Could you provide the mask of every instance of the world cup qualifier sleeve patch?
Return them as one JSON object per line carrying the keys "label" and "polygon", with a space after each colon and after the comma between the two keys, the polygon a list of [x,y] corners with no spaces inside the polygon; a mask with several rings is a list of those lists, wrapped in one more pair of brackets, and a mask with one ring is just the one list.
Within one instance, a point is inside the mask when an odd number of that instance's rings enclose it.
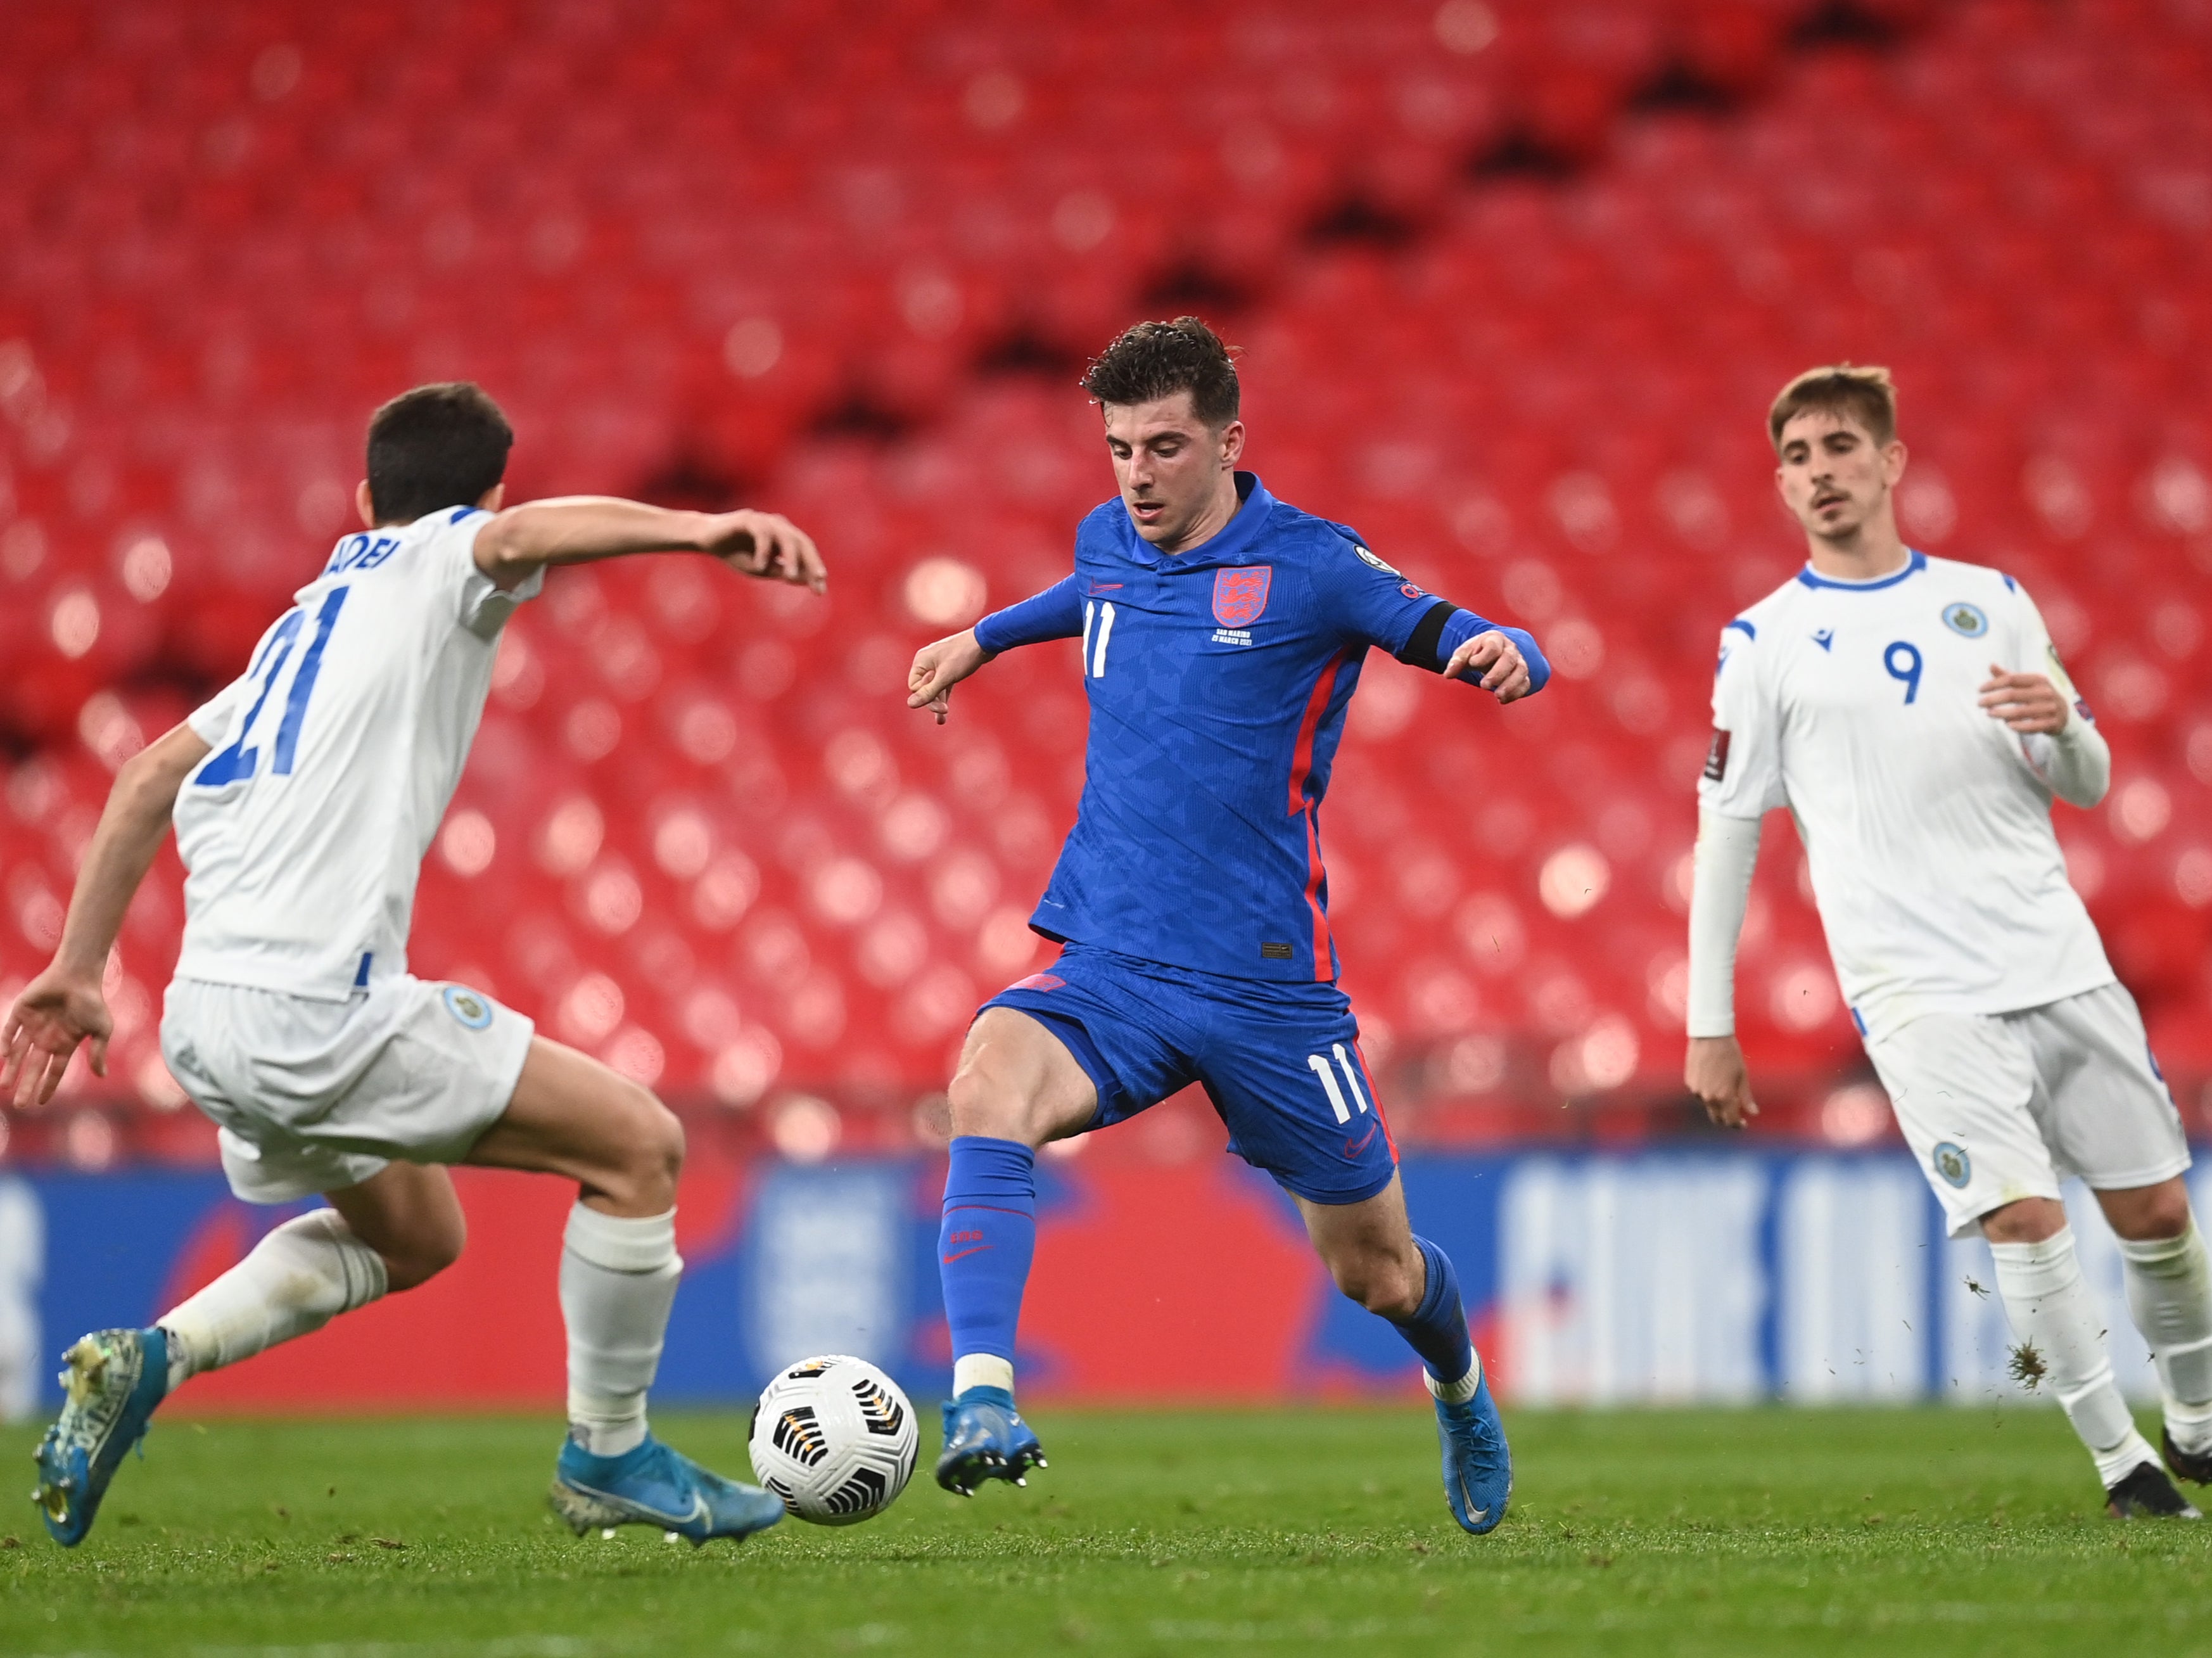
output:
{"label": "world cup qualifier sleeve patch", "polygon": [[1716,728],[1713,732],[1703,774],[1707,780],[1717,782],[1724,780],[1730,748],[1731,732],[1727,730]]}

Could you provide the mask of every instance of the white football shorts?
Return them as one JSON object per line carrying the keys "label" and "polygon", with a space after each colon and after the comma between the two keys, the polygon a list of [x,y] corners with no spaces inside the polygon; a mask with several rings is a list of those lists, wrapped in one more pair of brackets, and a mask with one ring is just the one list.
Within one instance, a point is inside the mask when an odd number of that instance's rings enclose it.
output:
{"label": "white football shorts", "polygon": [[168,986],[161,1032],[163,1055],[173,1076],[218,1129],[222,1161],[232,1190],[242,1200],[273,1205],[360,1183],[395,1160],[427,1163],[459,1163],[508,1105],[535,1031],[532,1021],[471,988],[396,975],[342,1003],[180,978]]}
{"label": "white football shorts", "polygon": [[2123,1189],[2154,1184],[2184,1173],[2191,1163],[2179,1114],[2155,1064],[2136,1005],[2124,987],[2113,982],[2036,1008],[1994,1015],[1928,1013],[1867,1044],[1868,1054],[1890,1096],[1899,1124],[1947,1215],[1951,1236],[1973,1236],[1981,1216],[2027,1196],[2058,1199],[2062,1179],[2077,1174],[2094,1189]]}

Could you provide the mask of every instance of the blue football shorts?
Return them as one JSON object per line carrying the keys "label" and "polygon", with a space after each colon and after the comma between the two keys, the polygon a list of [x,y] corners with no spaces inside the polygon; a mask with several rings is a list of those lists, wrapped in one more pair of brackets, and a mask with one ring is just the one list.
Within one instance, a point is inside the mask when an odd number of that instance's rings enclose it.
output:
{"label": "blue football shorts", "polygon": [[1244,981],[1141,961],[1098,947],[1071,943],[1050,969],[1027,977],[983,1004],[1015,1009],[1039,1020],[1066,1046],[1097,1088],[1097,1110],[1084,1133],[1133,1117],[1195,1081],[1202,1085],[1230,1133],[1231,1151],[1297,1195],[1316,1204],[1341,1205],[1362,1201],[1385,1188],[1396,1169],[1396,1152],[1363,1055],[1349,999],[1334,984]]}

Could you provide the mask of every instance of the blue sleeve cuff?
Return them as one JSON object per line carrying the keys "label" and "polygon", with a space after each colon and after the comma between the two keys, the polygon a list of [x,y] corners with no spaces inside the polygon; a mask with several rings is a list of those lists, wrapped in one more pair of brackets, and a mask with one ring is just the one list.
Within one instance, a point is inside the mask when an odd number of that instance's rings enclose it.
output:
{"label": "blue sleeve cuff", "polygon": [[1521,652],[1530,673],[1530,695],[1544,689],[1551,676],[1551,665],[1532,635],[1525,629],[1494,623],[1463,609],[1458,609],[1446,621],[1437,647],[1439,670],[1462,644],[1482,633],[1493,630],[1503,633]]}
{"label": "blue sleeve cuff", "polygon": [[1083,635],[1082,610],[1073,574],[1045,591],[983,618],[974,629],[979,645],[992,655],[1021,646]]}

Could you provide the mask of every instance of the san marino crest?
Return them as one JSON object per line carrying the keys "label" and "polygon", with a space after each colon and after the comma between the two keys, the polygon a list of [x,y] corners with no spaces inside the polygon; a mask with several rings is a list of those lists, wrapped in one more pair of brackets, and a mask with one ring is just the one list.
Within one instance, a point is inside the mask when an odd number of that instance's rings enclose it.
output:
{"label": "san marino crest", "polygon": [[1985,614],[1978,607],[1969,603],[1959,602],[1948,605],[1943,613],[1942,619],[1946,626],[1960,635],[1969,638],[1978,638],[1988,632],[1989,624]]}
{"label": "san marino crest", "polygon": [[476,993],[459,985],[447,985],[442,991],[442,999],[448,1011],[464,1026],[473,1030],[480,1030],[488,1027],[492,1021],[493,1015],[490,1005]]}
{"label": "san marino crest", "polygon": [[1964,1189],[1972,1178],[1971,1159],[1966,1149],[1954,1142],[1945,1141],[1938,1144],[1932,1151],[1931,1162],[1936,1174],[1953,1188]]}
{"label": "san marino crest", "polygon": [[1212,597],[1212,614],[1218,625],[1227,629],[1242,629],[1258,618],[1264,612],[1271,586],[1272,566],[1223,568],[1217,571]]}

